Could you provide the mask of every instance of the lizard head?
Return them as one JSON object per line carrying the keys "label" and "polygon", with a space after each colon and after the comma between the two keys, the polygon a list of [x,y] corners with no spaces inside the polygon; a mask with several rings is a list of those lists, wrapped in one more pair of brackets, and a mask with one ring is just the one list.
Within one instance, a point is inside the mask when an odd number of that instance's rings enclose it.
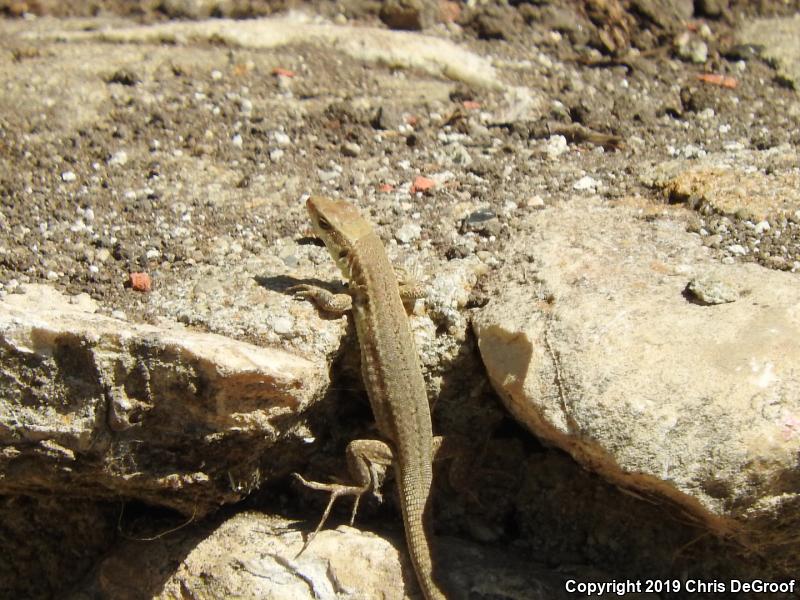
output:
{"label": "lizard head", "polygon": [[315,233],[321,238],[332,257],[344,274],[349,276],[349,257],[358,240],[372,232],[372,227],[351,204],[342,200],[337,200],[319,196],[312,196],[307,201],[307,208]]}

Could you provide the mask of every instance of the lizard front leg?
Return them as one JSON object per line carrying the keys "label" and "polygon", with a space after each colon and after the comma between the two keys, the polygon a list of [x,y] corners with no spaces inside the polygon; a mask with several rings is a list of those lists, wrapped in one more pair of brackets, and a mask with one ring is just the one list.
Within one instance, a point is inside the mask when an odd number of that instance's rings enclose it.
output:
{"label": "lizard front leg", "polygon": [[342,314],[352,309],[352,298],[348,293],[335,294],[323,288],[306,284],[300,284],[295,286],[290,287],[286,291],[294,294],[296,298],[311,301],[323,310],[336,314]]}
{"label": "lizard front leg", "polygon": [[350,522],[352,527],[361,496],[373,486],[373,477],[369,463],[389,466],[393,461],[393,452],[389,445],[379,440],[353,440],[348,444],[346,452],[349,472],[353,480],[353,484],[323,483],[306,480],[296,472],[292,475],[303,485],[312,489],[330,492],[329,502],[317,527],[308,537],[298,555],[304,551],[324,525],[330,513],[336,498],[343,496],[355,496],[354,504]]}

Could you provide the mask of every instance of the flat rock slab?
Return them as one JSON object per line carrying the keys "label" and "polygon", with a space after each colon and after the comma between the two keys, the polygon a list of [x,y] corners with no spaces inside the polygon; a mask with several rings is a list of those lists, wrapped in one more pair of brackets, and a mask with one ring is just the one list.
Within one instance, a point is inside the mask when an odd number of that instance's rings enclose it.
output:
{"label": "flat rock slab", "polygon": [[796,14],[792,17],[786,18],[755,19],[743,26],[737,37],[741,43],[751,44],[762,46],[761,56],[774,63],[779,75],[793,86],[796,90],[800,89],[800,14]]}
{"label": "flat rock slab", "polygon": [[25,294],[7,294],[0,302],[0,468],[0,493],[15,494],[53,493],[94,499],[131,498],[174,508],[189,514],[203,514],[224,502],[236,501],[271,474],[270,462],[281,463],[279,453],[266,452],[280,441],[303,438],[291,417],[303,411],[325,386],[328,378],[320,365],[281,350],[262,348],[213,334],[195,332],[181,327],[133,324],[96,313],[94,302],[86,295],[68,298],[48,286],[23,286]]}
{"label": "flat rock slab", "polygon": [[775,565],[798,567],[797,529],[800,504],[800,474],[797,459],[800,443],[800,291],[797,276],[748,264],[718,264],[697,235],[685,232],[682,223],[651,215],[637,223],[637,208],[611,207],[592,200],[577,200],[563,208],[538,212],[527,217],[508,253],[530,258],[530,266],[503,269],[493,275],[498,295],[475,317],[474,326],[490,379],[512,413],[541,438],[568,451],[581,463],[623,486],[680,507],[718,534],[733,537],[752,550],[774,552]]}
{"label": "flat rock slab", "polygon": [[322,22],[311,23],[299,14],[294,17],[242,20],[215,19],[197,22],[173,22],[147,26],[118,28],[101,31],[62,31],[55,33],[45,30],[31,35],[70,40],[97,40],[121,43],[190,43],[220,41],[233,46],[264,49],[304,43],[323,45],[344,53],[358,60],[385,65],[395,68],[419,69],[432,75],[439,76],[481,87],[500,88],[501,84],[490,61],[449,41],[412,32],[392,31],[369,27],[344,27]]}

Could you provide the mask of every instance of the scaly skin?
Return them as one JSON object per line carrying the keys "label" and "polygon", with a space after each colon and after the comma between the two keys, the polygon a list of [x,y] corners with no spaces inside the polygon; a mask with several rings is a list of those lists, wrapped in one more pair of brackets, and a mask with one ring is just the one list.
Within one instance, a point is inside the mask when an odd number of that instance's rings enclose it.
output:
{"label": "scaly skin", "polygon": [[310,487],[332,492],[331,502],[340,495],[353,495],[357,498],[371,487],[371,478],[365,459],[387,463],[386,456],[392,457],[396,471],[407,544],[418,580],[426,600],[445,600],[445,595],[433,580],[433,568],[426,526],[431,510],[432,463],[434,448],[429,404],[416,350],[395,274],[380,240],[369,223],[347,202],[312,196],[306,204],[314,228],[349,283],[350,300],[306,286],[297,286],[299,296],[314,299],[328,310],[341,311],[351,304],[362,357],[362,375],[379,431],[388,445],[375,441],[355,441],[348,448],[348,460],[357,485],[348,486],[301,481]]}

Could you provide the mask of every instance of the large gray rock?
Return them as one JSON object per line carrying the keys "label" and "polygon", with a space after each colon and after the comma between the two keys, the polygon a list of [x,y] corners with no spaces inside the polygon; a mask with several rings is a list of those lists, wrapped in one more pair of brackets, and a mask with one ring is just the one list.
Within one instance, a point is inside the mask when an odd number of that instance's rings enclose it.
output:
{"label": "large gray rock", "polygon": [[179,328],[135,324],[95,313],[95,304],[87,295],[69,298],[48,287],[30,285],[23,294],[6,294],[0,305],[0,494],[52,494],[93,499],[134,498],[201,516],[221,503],[238,500],[272,474],[286,472],[289,462],[276,445],[305,437],[292,416],[301,413],[327,384],[324,366],[276,349],[262,348],[216,335]]}
{"label": "large gray rock", "polygon": [[[493,275],[498,294],[473,320],[481,353],[492,383],[512,413],[542,439],[567,451],[582,463],[620,485],[678,506],[718,535],[731,536],[754,551],[774,551],[774,565],[797,568],[798,544],[789,532],[797,531],[800,502],[800,471],[797,461],[800,439],[800,292],[796,275],[772,271],[750,264],[720,265],[694,234],[686,233],[681,223],[665,218],[637,222],[638,208],[608,207],[594,201],[577,201],[563,208],[535,213],[524,221],[508,255],[521,258]],[[697,290],[725,290],[725,303],[709,303],[699,299]]]}

